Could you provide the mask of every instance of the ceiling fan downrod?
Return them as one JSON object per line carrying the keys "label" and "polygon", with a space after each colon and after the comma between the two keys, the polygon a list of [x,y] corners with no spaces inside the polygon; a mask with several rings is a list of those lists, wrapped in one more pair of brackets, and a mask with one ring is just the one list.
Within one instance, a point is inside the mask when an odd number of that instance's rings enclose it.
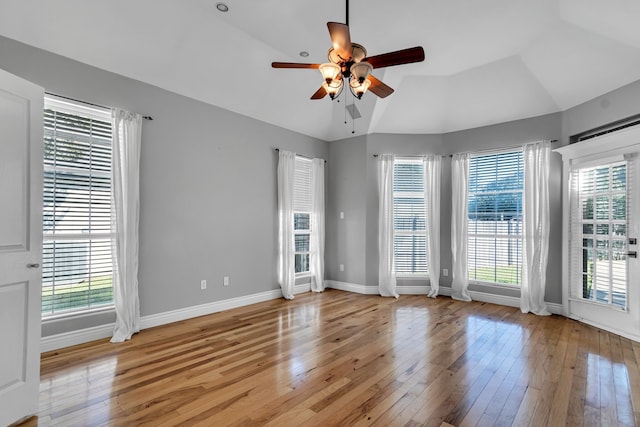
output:
{"label": "ceiling fan downrod", "polygon": [[346,0],[346,21],[345,23],[348,27],[349,23],[349,0]]}

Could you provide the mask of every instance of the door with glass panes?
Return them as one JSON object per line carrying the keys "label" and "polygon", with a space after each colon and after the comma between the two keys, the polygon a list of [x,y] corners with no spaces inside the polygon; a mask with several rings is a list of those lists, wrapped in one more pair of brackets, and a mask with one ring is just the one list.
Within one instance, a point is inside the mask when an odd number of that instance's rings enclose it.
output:
{"label": "door with glass panes", "polygon": [[637,242],[639,222],[638,195],[638,155],[640,145],[633,143],[640,141],[640,130],[631,130],[605,136],[559,149],[563,154],[567,176],[567,187],[568,205],[565,201],[566,250],[565,305],[569,316],[587,323],[636,339],[640,339],[640,279],[637,256],[638,248]]}

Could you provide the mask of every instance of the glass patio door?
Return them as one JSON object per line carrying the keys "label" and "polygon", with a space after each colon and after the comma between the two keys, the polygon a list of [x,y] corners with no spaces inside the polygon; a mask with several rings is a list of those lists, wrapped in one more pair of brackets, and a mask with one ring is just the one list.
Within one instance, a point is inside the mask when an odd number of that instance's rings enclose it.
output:
{"label": "glass patio door", "polygon": [[[586,151],[570,146],[558,149],[563,155],[566,169],[568,205],[565,200],[565,251],[565,297],[565,307],[570,317],[640,341],[640,271],[637,256],[638,246],[637,241],[640,217],[638,206],[638,143],[618,149],[598,140],[585,144]],[[567,158],[567,154],[573,154],[578,157]]]}

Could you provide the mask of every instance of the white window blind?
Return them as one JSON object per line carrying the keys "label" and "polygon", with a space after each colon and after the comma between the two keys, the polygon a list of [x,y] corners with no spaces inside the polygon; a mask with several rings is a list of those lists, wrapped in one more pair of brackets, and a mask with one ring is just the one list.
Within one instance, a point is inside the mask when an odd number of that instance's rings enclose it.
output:
{"label": "white window blind", "polygon": [[312,169],[312,160],[303,157],[296,156],[294,178],[294,192],[293,199],[294,221],[295,255],[295,273],[308,273],[310,258],[309,252],[310,246],[310,220],[312,208],[312,189],[311,185]]}
{"label": "white window blind", "polygon": [[295,164],[294,183],[293,210],[299,212],[306,212],[310,213],[312,208],[311,175],[311,168],[312,160],[298,156],[296,156]]}
{"label": "white window blind", "polygon": [[394,255],[396,274],[400,276],[423,275],[428,274],[426,240],[424,186],[424,166],[421,158],[396,158],[394,165],[393,187],[394,195],[393,199],[394,207]]}
{"label": "white window blind", "polygon": [[469,279],[475,281],[519,286],[521,282],[522,254],[522,217],[523,167],[522,150],[472,156],[469,165],[468,220],[468,257]]}
{"label": "white window blind", "polygon": [[570,227],[571,231],[570,254],[570,297],[625,309],[627,309],[627,248],[629,203],[628,196],[629,185],[633,182],[633,163],[620,158],[600,161],[598,165],[573,166],[570,175]]}
{"label": "white window blind", "polygon": [[111,147],[112,135],[109,110],[90,107],[48,95],[45,99],[44,124],[43,246],[43,256],[42,311],[43,317],[91,309],[113,304],[110,228],[111,214]]}

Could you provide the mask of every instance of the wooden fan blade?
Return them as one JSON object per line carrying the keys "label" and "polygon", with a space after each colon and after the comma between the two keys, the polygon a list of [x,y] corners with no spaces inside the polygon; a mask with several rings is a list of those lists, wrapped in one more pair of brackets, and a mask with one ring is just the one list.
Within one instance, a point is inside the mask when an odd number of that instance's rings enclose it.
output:
{"label": "wooden fan blade", "polygon": [[390,87],[380,80],[370,74],[367,78],[371,83],[368,90],[376,95],[381,98],[385,98],[394,92],[394,89]]}
{"label": "wooden fan blade", "polygon": [[324,87],[322,85],[311,97],[310,99],[315,100],[324,98],[327,94],[327,93]]}
{"label": "wooden fan blade", "polygon": [[320,64],[312,64],[300,63],[278,62],[272,62],[272,67],[274,68],[297,69],[318,69]]}
{"label": "wooden fan blade", "polygon": [[419,62],[423,61],[425,57],[424,49],[420,46],[410,48],[369,57],[362,60],[369,63],[374,68],[379,68],[410,63]]}
{"label": "wooden fan blade", "polygon": [[345,24],[334,22],[328,22],[327,25],[330,35],[334,51],[345,61],[348,61],[352,56],[352,52],[353,50],[350,37],[349,27]]}

